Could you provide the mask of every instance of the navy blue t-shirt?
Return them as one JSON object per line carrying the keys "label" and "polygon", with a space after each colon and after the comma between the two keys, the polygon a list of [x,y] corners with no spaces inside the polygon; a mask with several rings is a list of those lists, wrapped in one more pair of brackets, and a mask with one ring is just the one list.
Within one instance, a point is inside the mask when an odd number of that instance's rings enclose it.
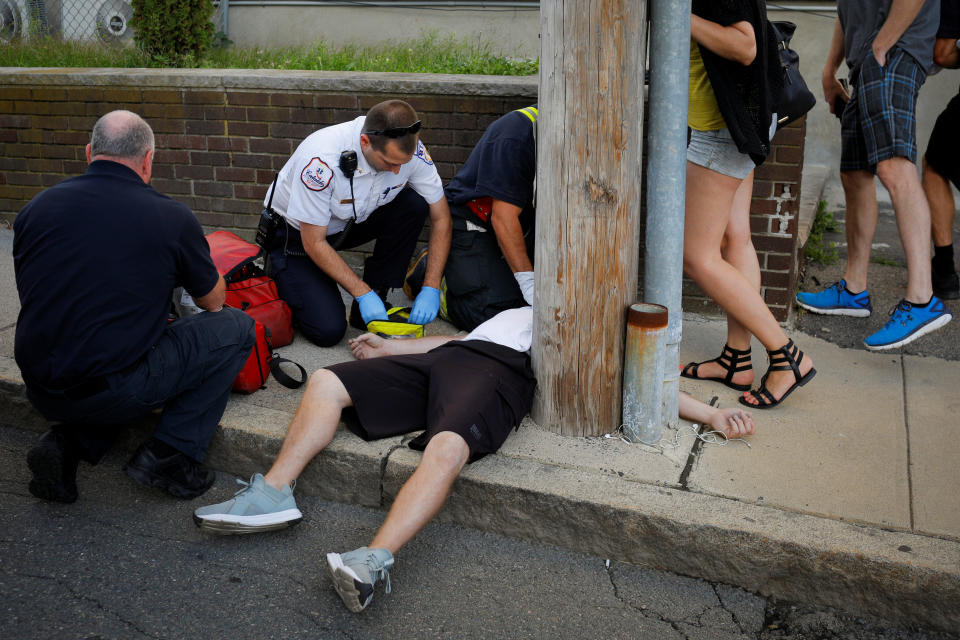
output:
{"label": "navy blue t-shirt", "polygon": [[942,0],[940,10],[940,21],[937,36],[939,38],[955,38],[960,39],[960,0]]}
{"label": "navy blue t-shirt", "polygon": [[526,212],[532,213],[536,167],[536,147],[533,122],[523,112],[513,111],[499,118],[488,127],[463,166],[446,187],[445,192],[448,202],[453,205],[461,205],[471,200],[487,196],[518,206]]}
{"label": "navy blue t-shirt", "polygon": [[15,357],[26,383],[55,389],[70,386],[90,377],[112,373],[132,365],[158,341],[167,322],[173,288],[181,285],[194,296],[204,296],[214,289],[219,278],[198,220],[186,206],[154,190],[128,167],[108,160],[91,162],[85,174],[67,180],[39,194],[20,211],[14,223],[14,266],[21,305],[15,337]]}

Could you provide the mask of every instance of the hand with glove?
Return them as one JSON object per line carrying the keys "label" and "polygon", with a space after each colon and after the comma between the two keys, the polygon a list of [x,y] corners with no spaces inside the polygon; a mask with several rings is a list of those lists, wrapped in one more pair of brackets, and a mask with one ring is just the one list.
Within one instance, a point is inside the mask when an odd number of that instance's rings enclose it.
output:
{"label": "hand with glove", "polygon": [[423,286],[420,292],[416,297],[408,322],[415,324],[427,324],[435,319],[439,310],[441,298],[439,289],[427,286]]}
{"label": "hand with glove", "polygon": [[370,291],[356,298],[361,316],[365,325],[376,320],[388,321],[387,311],[382,300],[374,290]]}
{"label": "hand with glove", "polygon": [[533,305],[534,299],[534,288],[535,284],[533,271],[514,272],[515,278],[519,286],[523,296],[528,305]]}

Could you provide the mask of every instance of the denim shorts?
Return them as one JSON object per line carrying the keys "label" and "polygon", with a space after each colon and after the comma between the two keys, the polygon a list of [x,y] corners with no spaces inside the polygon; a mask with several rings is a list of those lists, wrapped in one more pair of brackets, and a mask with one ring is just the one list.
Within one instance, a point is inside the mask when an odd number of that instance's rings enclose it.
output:
{"label": "denim shorts", "polygon": [[716,130],[703,131],[693,130],[687,149],[687,160],[692,163],[731,177],[741,180],[745,179],[756,166],[750,156],[739,151],[727,128]]}

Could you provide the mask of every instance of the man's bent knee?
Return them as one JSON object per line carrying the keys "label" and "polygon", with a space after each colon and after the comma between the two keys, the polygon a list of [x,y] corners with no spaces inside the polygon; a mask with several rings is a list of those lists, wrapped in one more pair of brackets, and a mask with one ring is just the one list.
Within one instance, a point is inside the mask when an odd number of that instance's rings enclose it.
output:
{"label": "man's bent knee", "polygon": [[314,344],[321,347],[330,347],[339,343],[343,338],[346,332],[347,325],[345,317],[325,323],[321,323],[305,322],[302,316],[297,319],[297,327],[302,335],[308,340]]}
{"label": "man's bent knee", "polygon": [[877,166],[877,175],[888,191],[892,193],[899,189],[918,183],[919,179],[914,163],[903,157],[895,157],[880,162]]}
{"label": "man's bent knee", "polygon": [[433,436],[425,448],[423,457],[420,464],[429,464],[446,474],[458,474],[469,459],[470,453],[469,446],[462,436],[454,432],[444,431]]}
{"label": "man's bent knee", "polygon": [[304,396],[316,400],[331,402],[338,404],[341,408],[353,405],[352,401],[345,387],[339,377],[328,369],[319,369],[310,375]]}

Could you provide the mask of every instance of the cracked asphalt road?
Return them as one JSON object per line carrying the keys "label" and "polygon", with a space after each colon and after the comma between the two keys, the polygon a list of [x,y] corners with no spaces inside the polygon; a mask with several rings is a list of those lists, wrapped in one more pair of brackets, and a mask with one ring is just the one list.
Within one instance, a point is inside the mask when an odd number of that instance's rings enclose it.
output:
{"label": "cracked asphalt road", "polygon": [[[383,638],[634,638],[639,640],[817,638],[947,638],[875,626],[820,609],[793,610],[737,588],[615,562],[443,524],[433,524],[400,553],[392,573],[393,593],[386,597],[380,587],[372,605],[360,615],[348,613],[332,589],[322,563],[325,552],[350,550],[371,538],[383,516],[382,512],[309,498],[299,500],[305,522],[284,532],[251,536],[213,537],[196,530],[189,515],[195,506],[229,498],[236,486],[222,473],[213,489],[200,501],[182,502],[136,485],[119,470],[130,450],[114,452],[96,470],[82,464],[79,477],[80,500],[73,505],[46,504],[28,495],[25,454],[38,434],[0,427],[0,625],[6,638]],[[791,619],[804,621],[805,629],[827,628],[842,635],[796,635],[788,627]],[[866,629],[880,629],[895,635],[857,634]]]}

